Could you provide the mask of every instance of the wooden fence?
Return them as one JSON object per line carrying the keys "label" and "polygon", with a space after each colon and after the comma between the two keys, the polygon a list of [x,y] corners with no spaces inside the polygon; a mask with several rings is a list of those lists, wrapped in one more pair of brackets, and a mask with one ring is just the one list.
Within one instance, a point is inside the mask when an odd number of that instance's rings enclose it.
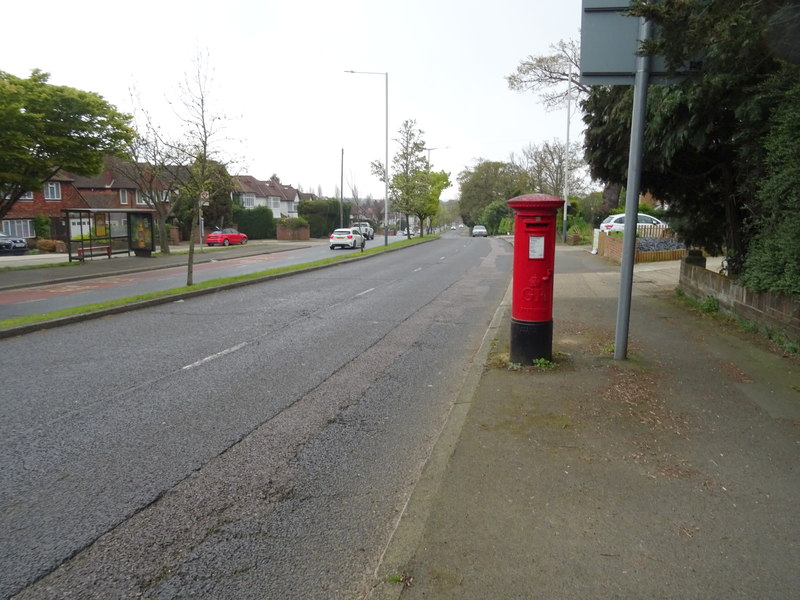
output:
{"label": "wooden fence", "polygon": [[[619,263],[622,263],[623,245],[622,239],[602,233],[599,234],[597,254],[611,259]],[[676,250],[655,251],[649,252],[645,251],[641,251],[636,248],[634,256],[634,263],[640,263],[664,261],[679,260],[685,257],[687,253],[686,249]],[[641,237],[671,237],[671,233],[665,235],[666,230],[662,227],[658,227],[658,232],[661,236],[647,236],[642,233]]]}

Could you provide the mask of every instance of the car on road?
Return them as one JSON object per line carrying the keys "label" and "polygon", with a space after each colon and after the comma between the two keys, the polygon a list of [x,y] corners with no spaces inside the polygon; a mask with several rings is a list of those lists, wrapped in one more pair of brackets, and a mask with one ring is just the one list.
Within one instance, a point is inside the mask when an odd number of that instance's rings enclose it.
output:
{"label": "car on road", "polygon": [[413,230],[409,231],[408,229],[400,229],[402,230],[398,230],[396,235],[406,237],[414,237],[415,234]]}
{"label": "car on road", "polygon": [[353,248],[363,248],[365,244],[365,239],[358,227],[353,227],[351,228],[343,228],[334,230],[330,237],[330,249],[333,250],[338,247],[355,249]]}
{"label": "car on road", "polygon": [[213,231],[207,235],[206,242],[208,246],[220,245],[224,246],[228,246],[231,244],[240,244],[245,245],[248,241],[248,236],[232,228],[225,228],[225,229]]}
{"label": "car on road", "polygon": [[17,236],[12,236],[2,232],[0,232],[0,252],[7,252],[21,254],[27,250],[27,243],[25,239]]}
{"label": "car on road", "polygon": [[[604,232],[620,232],[624,231],[625,225],[625,214],[614,214],[607,217],[601,222],[599,229]],[[668,228],[667,224],[659,219],[650,215],[639,213],[637,216],[637,227],[644,227],[648,226]]]}
{"label": "car on road", "polygon": [[364,236],[366,240],[374,240],[374,230],[369,222],[357,222],[352,225],[358,228]]}
{"label": "car on road", "polygon": [[481,225],[474,225],[472,229],[472,237],[479,237],[477,236],[487,237],[488,233],[486,227]]}

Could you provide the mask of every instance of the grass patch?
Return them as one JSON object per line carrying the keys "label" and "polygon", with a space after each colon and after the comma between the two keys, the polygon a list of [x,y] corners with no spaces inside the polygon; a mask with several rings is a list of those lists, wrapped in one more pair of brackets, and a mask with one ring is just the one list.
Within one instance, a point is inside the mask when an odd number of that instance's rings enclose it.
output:
{"label": "grass patch", "polygon": [[78,261],[75,262],[62,262],[41,264],[16,266],[0,267],[0,272],[13,271],[22,271],[58,267],[72,267],[82,264]]}

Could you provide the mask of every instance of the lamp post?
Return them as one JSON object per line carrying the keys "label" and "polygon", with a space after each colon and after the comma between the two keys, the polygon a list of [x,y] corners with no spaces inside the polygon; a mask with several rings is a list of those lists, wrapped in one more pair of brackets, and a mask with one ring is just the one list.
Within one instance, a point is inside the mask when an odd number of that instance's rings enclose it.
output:
{"label": "lamp post", "polygon": [[426,150],[428,154],[427,158],[430,166],[431,155],[431,151],[438,150],[448,149],[451,147],[436,147],[434,148],[424,148],[425,152]]}
{"label": "lamp post", "polygon": [[385,170],[384,174],[385,182],[385,204],[384,227],[385,246],[388,246],[388,226],[389,204],[388,200],[389,178],[388,151],[389,142],[388,123],[389,119],[388,104],[388,72],[367,72],[361,71],[347,70],[344,72],[354,74],[379,75],[384,75],[385,79]]}

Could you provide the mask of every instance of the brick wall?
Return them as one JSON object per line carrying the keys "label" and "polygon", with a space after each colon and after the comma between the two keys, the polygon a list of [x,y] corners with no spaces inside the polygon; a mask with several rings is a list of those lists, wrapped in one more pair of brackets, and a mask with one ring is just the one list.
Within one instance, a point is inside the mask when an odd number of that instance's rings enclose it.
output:
{"label": "brick wall", "polygon": [[759,293],[749,290],[729,277],[707,270],[704,266],[696,265],[684,260],[681,265],[679,287],[689,296],[699,301],[711,296],[717,299],[721,310],[727,313],[772,329],[782,331],[789,339],[800,343],[800,303],[789,295],[767,292]]}
{"label": "brick wall", "polygon": [[306,241],[310,239],[310,232],[309,227],[302,227],[294,229],[281,225],[277,225],[277,240],[284,241]]}

